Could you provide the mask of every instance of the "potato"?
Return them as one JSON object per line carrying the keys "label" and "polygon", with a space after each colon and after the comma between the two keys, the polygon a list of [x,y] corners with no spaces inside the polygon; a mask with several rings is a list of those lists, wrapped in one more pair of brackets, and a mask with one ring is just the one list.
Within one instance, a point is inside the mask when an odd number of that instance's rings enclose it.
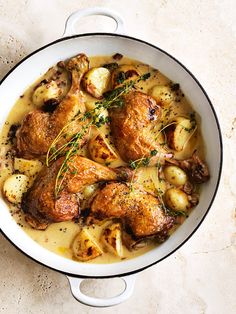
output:
{"label": "potato", "polygon": [[166,180],[171,184],[178,187],[184,185],[187,181],[187,176],[185,172],[180,168],[176,166],[172,165],[168,166],[167,165],[164,169],[164,175]]}
{"label": "potato", "polygon": [[21,158],[14,158],[14,169],[28,176],[29,177],[35,177],[40,171],[43,167],[43,163],[38,160],[29,160]]}
{"label": "potato", "polygon": [[111,78],[113,88],[117,87],[125,82],[129,82],[128,81],[137,79],[139,75],[139,73],[134,65],[122,65],[117,68],[117,69],[113,71],[112,76],[112,80]]}
{"label": "potato", "polygon": [[84,88],[89,94],[98,99],[100,99],[103,97],[103,93],[107,91],[108,90],[111,76],[111,74],[109,70],[103,67],[97,67],[90,69],[84,76],[82,82]]}
{"label": "potato", "polygon": [[97,162],[102,164],[106,164],[116,160],[119,158],[118,156],[108,142],[104,137],[104,136],[99,133],[93,137],[89,142],[88,149],[92,159]]}
{"label": "potato", "polygon": [[104,229],[104,230],[101,237],[101,241],[107,251],[117,256],[122,257],[123,253],[122,240],[122,234],[121,225],[118,223],[112,223]]}
{"label": "potato", "polygon": [[150,96],[152,96],[156,101],[156,102],[162,106],[168,106],[171,102],[175,100],[175,95],[174,93],[169,86],[159,85],[154,85],[149,92]]}
{"label": "potato", "polygon": [[99,256],[103,253],[101,249],[87,230],[84,229],[83,228],[75,238],[72,244],[72,248],[73,254],[75,258],[81,261],[88,261],[95,258]]}
{"label": "potato", "polygon": [[178,152],[183,150],[185,145],[188,141],[195,129],[195,122],[194,122],[187,118],[181,117],[177,117],[176,119],[172,121],[173,125],[172,125],[166,130],[167,140],[168,146]]}
{"label": "potato", "polygon": [[62,93],[62,91],[58,86],[56,82],[52,80],[52,81],[49,82],[44,84],[39,85],[35,90],[32,97],[33,102],[37,107],[41,107],[44,103],[50,99],[59,99]]}
{"label": "potato", "polygon": [[21,201],[23,195],[27,190],[29,186],[29,179],[26,175],[22,174],[14,174],[9,177],[6,180],[3,185],[3,191],[4,195],[8,201],[14,204],[18,204],[22,202]]}
{"label": "potato", "polygon": [[175,211],[187,211],[191,206],[191,205],[188,199],[188,195],[186,193],[179,189],[175,188],[171,188],[166,191],[164,198],[165,204],[171,209]]}

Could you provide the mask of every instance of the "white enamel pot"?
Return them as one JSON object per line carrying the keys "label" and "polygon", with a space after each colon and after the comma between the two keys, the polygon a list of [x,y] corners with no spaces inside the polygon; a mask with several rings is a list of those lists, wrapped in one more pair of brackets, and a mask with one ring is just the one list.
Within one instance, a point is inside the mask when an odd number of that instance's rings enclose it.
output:
{"label": "white enamel pot", "polygon": [[[48,267],[63,273],[68,277],[73,295],[78,301],[91,306],[104,307],[118,304],[129,298],[133,291],[135,278],[134,274],[164,259],[174,252],[189,239],[203,221],[213,202],[219,183],[222,165],[222,142],[219,124],[213,106],[203,88],[194,76],[177,60],[161,49],[147,42],[124,35],[123,20],[116,12],[103,8],[92,8],[75,12],[67,19],[64,37],[37,50],[25,58],[10,71],[0,83],[0,127],[1,129],[12,107],[22,92],[50,67],[59,61],[83,52],[89,56],[98,55],[112,55],[118,52],[131,58],[139,60],[158,69],[174,82],[179,82],[183,91],[201,117],[201,127],[206,145],[206,160],[209,166],[211,177],[202,190],[199,203],[188,218],[167,241],[149,252],[136,258],[112,264],[91,264],[76,262],[55,254],[45,249],[32,240],[14,221],[4,200],[0,199],[0,225],[2,233],[7,237],[9,241],[30,258]],[[80,283],[85,278],[110,278],[119,277],[123,279],[125,283],[124,291],[119,295],[112,298],[104,299],[93,298],[82,293],[80,289]],[[89,15],[104,15],[113,18],[117,24],[116,33],[94,33],[75,35],[74,27],[80,18]]]}

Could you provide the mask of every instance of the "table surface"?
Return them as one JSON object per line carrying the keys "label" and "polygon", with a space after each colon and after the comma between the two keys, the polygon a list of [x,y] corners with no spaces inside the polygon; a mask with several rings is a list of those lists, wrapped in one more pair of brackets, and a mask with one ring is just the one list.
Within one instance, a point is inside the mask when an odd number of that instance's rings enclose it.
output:
{"label": "table surface", "polygon": [[[107,1],[89,0],[89,6],[103,6],[116,10],[125,18],[127,34],[143,39],[157,45],[177,58],[193,72],[205,88],[215,107],[222,129],[224,144],[224,164],[222,178],[218,193],[211,210],[200,228],[182,248],[160,263],[137,275],[134,293],[128,301],[113,308],[99,309],[90,308],[76,302],[71,295],[66,277],[33,262],[18,251],[1,235],[0,242],[0,313],[20,313],[136,313],[169,313],[214,314],[223,313],[232,314],[236,312],[236,242],[235,221],[236,199],[236,108],[236,2],[232,0],[204,0],[200,1],[178,0],[153,0],[139,1],[131,0]],[[0,0],[0,78],[23,57],[37,48],[60,37],[63,31],[65,20],[71,12],[88,6],[87,1],[37,0],[15,0],[8,1]],[[90,294],[101,296],[101,291],[114,293],[120,286],[120,279],[105,280],[87,280],[82,288]],[[86,18],[78,27],[78,32],[99,31],[112,31],[114,26],[104,18]]]}

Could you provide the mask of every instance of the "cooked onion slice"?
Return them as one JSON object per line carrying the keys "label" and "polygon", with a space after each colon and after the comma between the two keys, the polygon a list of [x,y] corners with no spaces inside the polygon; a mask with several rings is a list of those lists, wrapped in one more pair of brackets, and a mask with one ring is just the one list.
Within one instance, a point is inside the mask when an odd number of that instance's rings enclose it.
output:
{"label": "cooked onion slice", "polygon": [[122,240],[122,234],[121,225],[118,223],[113,223],[111,224],[105,228],[101,237],[101,241],[107,251],[117,256],[122,257],[123,253]]}

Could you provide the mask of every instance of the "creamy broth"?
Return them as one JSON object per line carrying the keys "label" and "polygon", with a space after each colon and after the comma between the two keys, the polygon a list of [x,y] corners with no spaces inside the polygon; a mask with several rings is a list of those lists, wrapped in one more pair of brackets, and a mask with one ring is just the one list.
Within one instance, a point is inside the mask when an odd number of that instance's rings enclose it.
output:
{"label": "creamy broth", "polygon": [[[16,221],[31,238],[45,248],[55,253],[63,256],[67,258],[73,259],[73,255],[71,245],[72,241],[81,229],[81,225],[73,221],[57,223],[52,223],[47,229],[43,231],[33,229],[24,221],[24,214],[18,206],[8,203],[11,213]],[[11,125],[20,123],[26,114],[36,108],[32,101],[32,95],[35,88],[40,81],[49,77],[52,73],[49,71],[25,91],[13,107],[1,132],[0,139],[1,143],[0,150],[0,189],[2,192],[2,187],[5,180],[14,171],[11,157],[7,153],[12,147],[8,140],[8,133]],[[139,88],[146,94],[155,85],[166,85],[171,81],[158,71],[146,65],[141,64],[140,62],[124,57],[117,63],[124,64],[131,64],[136,65],[141,75],[150,71],[151,77],[147,81],[139,83]],[[137,173],[138,181],[143,184],[146,190],[151,192],[157,188],[163,191],[166,189],[165,184],[157,179],[157,167],[138,168]],[[158,245],[155,241],[150,241],[147,245],[136,250],[130,251],[124,246],[124,252],[123,259],[107,252],[88,263],[108,263],[120,261],[127,258],[133,258],[145,253]],[[190,157],[196,148],[200,156],[204,156],[204,148],[203,141],[200,130],[200,118],[196,115],[198,129],[191,138],[182,152],[175,153],[175,157],[179,159],[184,159]],[[185,116],[193,111],[190,104],[185,95],[180,91],[178,100],[171,103],[172,110],[168,111],[167,121],[172,119],[176,116]],[[94,57],[90,57],[90,67],[96,67],[115,61],[109,56],[98,56]],[[103,229],[109,222],[99,226],[92,226],[86,227],[98,242]],[[85,93],[86,101],[86,106],[88,110],[93,109],[97,100]],[[104,136],[110,137],[110,129],[108,125],[103,125],[99,130]],[[109,164],[110,167],[123,166],[127,164],[121,160]],[[81,153],[87,157],[85,148]],[[152,177],[156,177],[156,184],[153,183]],[[104,116],[108,115],[108,111],[104,110]],[[185,218],[180,218],[178,222],[183,222]],[[65,86],[65,94],[68,90],[68,86]],[[172,233],[177,226],[171,229]],[[61,76],[67,76],[63,72]]]}

